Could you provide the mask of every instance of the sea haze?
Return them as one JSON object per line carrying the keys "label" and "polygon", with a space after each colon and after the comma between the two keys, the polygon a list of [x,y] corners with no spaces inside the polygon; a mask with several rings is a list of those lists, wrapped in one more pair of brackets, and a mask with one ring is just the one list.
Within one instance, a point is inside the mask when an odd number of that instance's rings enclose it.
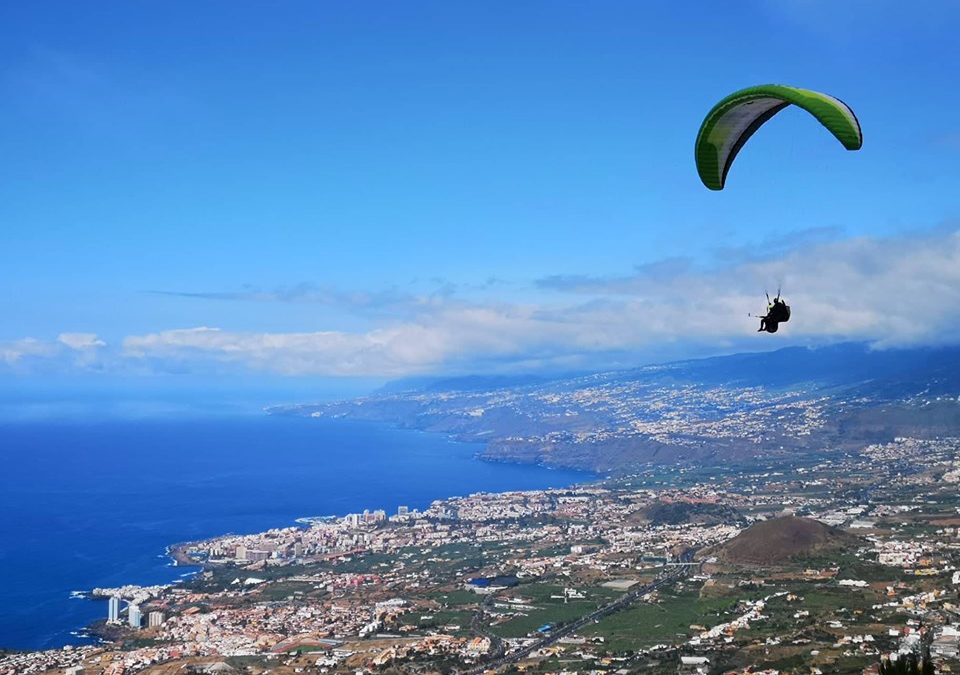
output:
{"label": "sea haze", "polygon": [[500,491],[561,486],[591,478],[590,474],[532,466],[489,463],[475,458],[479,445],[454,442],[442,436],[394,428],[380,424],[257,414],[188,419],[170,418],[112,419],[101,421],[6,421],[0,425],[0,648],[41,649],[84,641],[71,633],[106,615],[105,603],[69,598],[71,591],[129,583],[150,584],[172,582],[188,569],[172,567],[163,552],[168,544],[232,532],[244,533],[293,524],[294,518],[381,508],[394,513],[398,505],[423,508],[435,499],[481,491]]}

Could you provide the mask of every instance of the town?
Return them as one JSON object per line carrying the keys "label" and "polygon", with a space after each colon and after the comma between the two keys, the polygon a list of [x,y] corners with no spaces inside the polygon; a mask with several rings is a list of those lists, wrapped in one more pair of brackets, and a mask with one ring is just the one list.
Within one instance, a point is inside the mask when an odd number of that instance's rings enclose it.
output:
{"label": "town", "polygon": [[473,495],[436,501],[423,511],[408,508],[308,518],[288,527],[177,545],[171,552],[180,564],[201,566],[199,575],[167,587],[96,589],[95,596],[107,598],[102,645],[3,656],[1,674],[55,672],[92,674],[167,673],[175,665],[197,672],[350,673],[401,669],[419,672],[470,672],[509,667],[537,673],[680,672],[874,672],[881,659],[925,651],[945,669],[960,668],[960,570],[959,440],[899,438],[891,443],[865,445],[859,452],[826,452],[785,463],[654,466],[629,474],[567,489]]}

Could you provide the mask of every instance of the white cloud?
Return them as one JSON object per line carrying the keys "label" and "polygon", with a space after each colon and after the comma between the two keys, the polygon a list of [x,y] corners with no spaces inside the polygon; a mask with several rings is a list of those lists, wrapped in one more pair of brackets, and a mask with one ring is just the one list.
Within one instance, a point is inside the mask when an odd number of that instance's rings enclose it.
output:
{"label": "white cloud", "polygon": [[49,357],[56,353],[56,347],[46,342],[30,337],[17,340],[0,343],[0,361],[8,365],[15,365],[28,358],[35,357]]}
{"label": "white cloud", "polygon": [[88,367],[96,364],[99,350],[107,346],[105,342],[92,333],[61,333],[55,341],[45,340],[29,337],[0,343],[0,364],[21,369],[40,363],[47,365],[60,365],[67,368],[77,366]]}
{"label": "white cloud", "polygon": [[[422,372],[558,367],[604,367],[633,364],[660,357],[755,348],[765,349],[792,343],[864,340],[881,347],[960,342],[960,231],[942,230],[886,239],[864,237],[825,241],[803,240],[793,248],[761,260],[745,260],[707,271],[683,262],[641,267],[629,275],[608,278],[554,277],[540,281],[536,301],[466,302],[453,297],[426,303],[411,317],[383,323],[368,331],[274,332],[237,332],[208,327],[167,330],[125,337],[118,351],[93,334],[61,334],[58,343],[78,353],[72,365],[87,365],[79,355],[96,353],[99,365],[187,369],[206,367],[247,368],[285,374],[394,376]],[[780,282],[795,313],[777,336],[755,335],[756,321],[746,314],[764,310],[763,289],[774,291]],[[43,357],[52,347],[29,339],[1,346],[0,359],[13,364],[28,355]]]}
{"label": "white cloud", "polygon": [[80,351],[98,349],[106,346],[106,342],[100,339],[96,334],[90,333],[62,333],[58,336],[57,341],[73,350]]}
{"label": "white cloud", "polygon": [[565,293],[603,299],[628,311],[653,327],[671,323],[686,326],[688,331],[703,335],[734,336],[742,329],[745,312],[764,309],[762,290],[774,291],[780,283],[795,311],[789,326],[789,335],[809,338],[862,339],[884,344],[936,343],[959,338],[960,314],[960,231],[939,232],[884,239],[863,237],[797,248],[772,259],[748,262],[708,272],[697,272],[689,269],[663,274],[640,273],[618,278],[556,277],[541,281],[543,286]]}
{"label": "white cloud", "polygon": [[331,331],[304,333],[251,333],[229,332],[207,327],[171,330],[126,338],[123,343],[123,351],[128,357],[170,359],[183,361],[212,358],[219,361],[240,363],[258,369],[290,374],[355,375],[396,375],[433,369],[455,359],[457,350],[464,349],[471,353],[486,351],[494,345],[479,345],[470,340],[457,344],[457,336],[461,333],[444,321],[431,325],[407,323],[362,333],[352,333]]}

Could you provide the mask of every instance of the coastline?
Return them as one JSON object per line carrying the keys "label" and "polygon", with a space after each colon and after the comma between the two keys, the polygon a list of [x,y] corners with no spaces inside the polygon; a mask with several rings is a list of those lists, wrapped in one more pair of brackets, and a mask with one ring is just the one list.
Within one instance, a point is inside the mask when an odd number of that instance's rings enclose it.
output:
{"label": "coastline", "polygon": [[194,540],[189,542],[182,542],[168,546],[166,553],[173,561],[174,566],[197,566],[201,567],[201,572],[203,567],[202,563],[190,557],[186,551],[188,547],[196,543]]}
{"label": "coastline", "polygon": [[298,404],[264,407],[263,411],[267,416],[300,418],[317,421],[341,421],[356,423],[381,425],[387,429],[421,434],[444,439],[452,443],[482,446],[472,454],[474,459],[488,463],[518,466],[532,466],[549,470],[560,470],[580,472],[600,477],[609,475],[609,471],[592,463],[589,457],[579,457],[577,452],[570,453],[565,445],[552,443],[539,444],[501,438],[489,438],[492,431],[468,431],[436,428],[415,419],[407,420],[384,415],[352,415],[344,413],[328,415],[303,410],[320,405],[346,405],[355,400],[345,400],[329,404]]}
{"label": "coastline", "polygon": [[[192,557],[188,552],[190,547],[208,541],[208,537],[200,540],[183,541],[166,546],[165,553],[174,567],[193,567],[198,569],[173,581],[170,585],[177,585],[209,569],[206,562]],[[539,462],[521,461],[485,456],[484,451],[472,453],[471,460],[478,462],[536,468],[550,471],[567,470],[585,474],[585,480],[554,487],[568,487],[572,488],[590,485],[603,477],[599,474],[588,470],[552,466]],[[85,633],[96,640],[99,645],[113,645],[124,637],[123,627],[109,625],[105,620],[99,619],[75,631],[79,633]],[[452,443],[466,445],[477,441],[446,433],[411,427],[398,426],[386,421],[375,421],[388,428],[408,432],[413,431],[427,436],[442,437]],[[336,520],[346,517],[346,512],[322,516],[300,516],[292,520],[292,524],[277,524],[273,527],[289,527],[308,528],[310,522]],[[440,501],[457,498],[464,495],[438,495],[435,500]],[[85,599],[102,601],[106,599],[85,592]],[[492,494],[503,494],[516,490],[504,489],[490,492]],[[225,532],[212,536],[213,539],[233,535]],[[368,420],[358,420],[367,424]]]}
{"label": "coastline", "polygon": [[[21,461],[11,466],[10,478],[37,480],[38,470],[55,458],[66,439],[75,447],[97,451],[103,462],[124,468],[109,485],[93,465],[80,467],[70,485],[96,485],[97,491],[63,492],[64,499],[45,506],[52,513],[68,514],[75,529],[58,533],[56,550],[65,554],[48,556],[53,538],[38,539],[29,553],[46,557],[45,565],[57,569],[57,576],[38,577],[36,567],[20,564],[2,569],[10,579],[42,590],[65,609],[53,623],[39,613],[25,610],[17,620],[0,621],[2,647],[17,651],[38,651],[91,643],[78,635],[88,633],[106,613],[106,605],[70,601],[73,590],[120,586],[132,582],[147,586],[191,581],[179,574],[190,571],[194,577],[204,565],[184,552],[189,543],[232,533],[256,532],[296,525],[299,518],[316,514],[342,514],[370,509],[395,509],[400,505],[425,508],[432,500],[479,492],[492,493],[567,486],[596,480],[597,474],[491,460],[467,439],[364,420],[311,420],[300,417],[257,415],[241,418],[180,421],[157,420],[135,425],[123,420],[95,426],[30,427],[7,439]],[[133,512],[125,503],[100,498],[116,485],[146,474],[152,478],[137,488],[137,507]],[[113,563],[99,562],[116,542],[123,542]],[[131,443],[141,448],[133,463],[129,459]],[[172,491],[184,496],[172,504],[166,498]],[[230,465],[228,475],[210,471]],[[252,493],[263,505],[248,505]],[[60,559],[79,557],[81,566]],[[272,448],[267,458],[259,448]]]}

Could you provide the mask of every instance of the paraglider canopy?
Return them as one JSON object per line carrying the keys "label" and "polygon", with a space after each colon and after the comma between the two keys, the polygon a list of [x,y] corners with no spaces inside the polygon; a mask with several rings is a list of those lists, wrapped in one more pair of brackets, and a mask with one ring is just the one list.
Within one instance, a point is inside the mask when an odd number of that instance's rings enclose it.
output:
{"label": "paraglider canopy", "polygon": [[862,135],[859,123],[851,108],[838,99],[815,91],[780,85],[761,85],[740,90],[728,96],[715,105],[704,119],[697,137],[695,152],[698,173],[705,186],[712,190],[722,190],[730,167],[739,151],[751,136],[766,122],[789,105],[796,105],[810,113],[839,140],[847,150],[859,150],[862,145]]}

